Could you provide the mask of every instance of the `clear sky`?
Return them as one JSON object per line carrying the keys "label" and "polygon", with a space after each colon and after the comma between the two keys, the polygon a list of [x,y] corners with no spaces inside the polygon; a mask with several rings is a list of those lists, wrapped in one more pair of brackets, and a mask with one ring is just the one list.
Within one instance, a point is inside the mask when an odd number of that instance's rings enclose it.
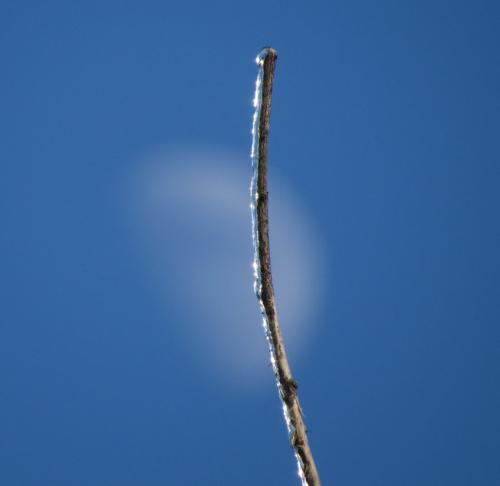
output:
{"label": "clear sky", "polygon": [[14,486],[298,485],[252,287],[249,196],[251,104],[256,73],[254,57],[265,44],[274,46],[279,54],[271,120],[270,166],[271,241],[279,307],[320,473],[326,486],[500,485],[500,223],[500,28],[500,7],[493,1],[167,2],[169,1],[2,2],[0,16],[0,485]]}

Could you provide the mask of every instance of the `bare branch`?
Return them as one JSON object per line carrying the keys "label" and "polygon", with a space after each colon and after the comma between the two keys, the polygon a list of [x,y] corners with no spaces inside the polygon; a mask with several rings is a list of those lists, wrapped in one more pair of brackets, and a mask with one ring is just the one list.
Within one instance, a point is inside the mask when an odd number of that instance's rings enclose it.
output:
{"label": "bare branch", "polygon": [[257,159],[257,184],[253,183],[255,211],[256,225],[254,239],[256,246],[256,273],[257,283],[256,288],[266,323],[271,356],[290,434],[290,439],[296,455],[303,484],[309,486],[320,486],[319,476],[309,444],[298,394],[298,385],[292,376],[279,323],[273,287],[271,265],[269,235],[267,170],[268,164],[268,149],[273,81],[277,55],[275,49],[267,48],[258,56],[258,62],[262,70],[259,74],[256,97],[256,116],[259,118],[254,120],[254,143],[257,136],[256,153],[251,154]]}

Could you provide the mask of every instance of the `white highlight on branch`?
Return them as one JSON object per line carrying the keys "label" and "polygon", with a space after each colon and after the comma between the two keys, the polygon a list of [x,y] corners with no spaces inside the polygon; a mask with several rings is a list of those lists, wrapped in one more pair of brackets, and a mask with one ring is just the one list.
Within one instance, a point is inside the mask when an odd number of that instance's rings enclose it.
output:
{"label": "white highlight on branch", "polygon": [[[260,52],[255,61],[259,67],[256,81],[255,92],[253,100],[254,111],[252,125],[252,137],[251,156],[253,172],[250,187],[250,191],[251,201],[250,205],[252,217],[252,235],[254,251],[253,267],[254,279],[254,291],[259,299],[261,310],[264,316],[264,311],[262,302],[260,298],[261,287],[260,274],[260,267],[258,255],[258,240],[257,209],[257,204],[258,194],[257,190],[258,168],[259,127],[259,123],[262,101],[263,62],[268,49],[265,49]],[[267,323],[263,326],[267,328]]]}

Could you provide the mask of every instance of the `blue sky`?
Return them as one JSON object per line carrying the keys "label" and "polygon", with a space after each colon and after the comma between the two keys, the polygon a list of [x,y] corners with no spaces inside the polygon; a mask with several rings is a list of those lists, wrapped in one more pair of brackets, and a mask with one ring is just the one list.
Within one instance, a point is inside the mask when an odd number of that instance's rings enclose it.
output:
{"label": "blue sky", "polygon": [[296,485],[296,468],[287,439],[252,287],[249,201],[251,104],[256,73],[255,56],[264,45],[273,45],[279,54],[273,102],[270,155],[271,241],[280,311],[320,473],[326,486],[500,485],[500,361],[499,251],[500,103],[499,6],[494,2],[346,2],[48,2],[4,2],[0,7],[0,254],[0,483],[11,486],[66,485]]}

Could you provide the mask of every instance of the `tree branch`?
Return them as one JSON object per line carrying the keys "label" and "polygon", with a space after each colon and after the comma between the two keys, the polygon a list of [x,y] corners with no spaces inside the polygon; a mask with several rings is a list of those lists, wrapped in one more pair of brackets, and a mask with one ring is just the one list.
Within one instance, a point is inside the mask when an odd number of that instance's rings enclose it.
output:
{"label": "tree branch", "polygon": [[277,54],[273,48],[267,48],[259,59],[263,62],[262,95],[260,109],[258,124],[257,154],[258,158],[257,179],[257,188],[255,196],[257,225],[258,269],[260,280],[260,286],[258,293],[268,327],[268,336],[280,394],[283,401],[290,433],[290,439],[299,463],[299,470],[303,483],[309,486],[320,486],[319,476],[307,437],[307,431],[304,421],[298,395],[298,385],[292,376],[279,323],[273,287],[271,265],[269,235],[267,169],[272,90]]}

